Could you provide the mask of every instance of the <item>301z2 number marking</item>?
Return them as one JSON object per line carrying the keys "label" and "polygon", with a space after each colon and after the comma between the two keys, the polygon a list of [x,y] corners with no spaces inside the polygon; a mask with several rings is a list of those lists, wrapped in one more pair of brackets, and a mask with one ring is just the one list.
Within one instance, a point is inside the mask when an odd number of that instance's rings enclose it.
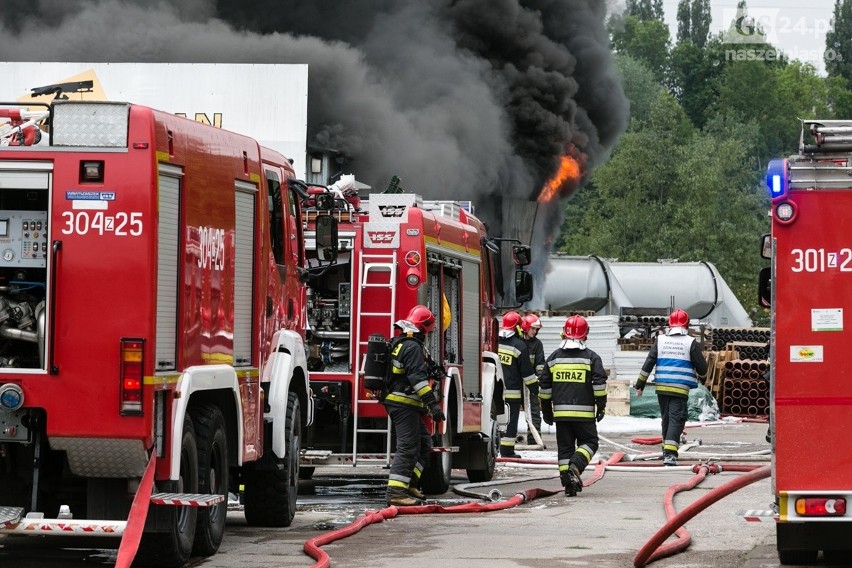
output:
{"label": "301z2 number marking", "polygon": [[801,272],[824,272],[830,269],[837,269],[841,272],[852,272],[852,249],[848,248],[844,248],[837,252],[827,252],[824,248],[816,249],[812,249],[791,249],[791,271],[796,273]]}

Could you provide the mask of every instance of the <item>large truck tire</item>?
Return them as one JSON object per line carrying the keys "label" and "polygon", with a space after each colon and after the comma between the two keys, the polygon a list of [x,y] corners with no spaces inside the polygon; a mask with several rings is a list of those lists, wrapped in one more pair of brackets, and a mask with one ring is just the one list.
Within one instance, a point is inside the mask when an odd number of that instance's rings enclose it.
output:
{"label": "large truck tire", "polygon": [[[449,490],[451,478],[452,466],[452,454],[448,452],[434,452],[429,455],[428,463],[421,476],[421,487],[424,493],[432,495],[436,495],[445,493]],[[440,436],[439,446],[448,447],[452,446],[453,421],[452,414],[448,412],[445,433]]]}
{"label": "large truck tire", "polygon": [[476,469],[467,469],[467,476],[470,482],[486,482],[492,480],[496,466],[497,456],[499,452],[499,437],[496,419],[492,423],[491,431],[489,438],[483,442],[486,446],[485,453],[484,467]]}
{"label": "large truck tire", "polygon": [[[158,568],[179,568],[184,566],[190,558],[193,548],[197,517],[197,508],[178,506],[152,506],[149,512],[149,522],[143,535],[133,566],[154,566]],[[184,420],[181,447],[179,477],[177,481],[158,484],[157,491],[162,492],[187,493],[198,493],[198,453],[195,430],[191,419],[188,414]],[[152,523],[160,530],[155,531],[146,529]]]}
{"label": "large truck tire", "polygon": [[229,477],[228,451],[224,417],[220,409],[215,404],[204,404],[192,409],[191,415],[195,428],[198,451],[199,477],[198,489],[200,494],[215,494],[224,496],[223,502],[215,506],[198,508],[193,554],[206,557],[215,554],[218,550],[223,538],[227,513]]}
{"label": "large truck tire", "polygon": [[246,472],[244,511],[247,524],[251,526],[272,527],[289,527],[295,515],[298,487],[301,435],[301,416],[299,399],[295,393],[290,392],[288,398],[285,432],[287,449],[287,454],[283,460],[273,456],[275,462],[278,467],[272,470],[254,468]]}

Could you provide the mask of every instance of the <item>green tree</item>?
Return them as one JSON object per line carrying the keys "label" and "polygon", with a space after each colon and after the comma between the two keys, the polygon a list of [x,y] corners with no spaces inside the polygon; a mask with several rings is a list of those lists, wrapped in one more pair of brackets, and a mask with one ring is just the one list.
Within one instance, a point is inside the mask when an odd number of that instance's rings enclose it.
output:
{"label": "green tree", "polygon": [[714,104],[714,113],[737,116],[744,122],[752,120],[757,124],[760,135],[757,145],[758,165],[762,168],[768,159],[792,153],[797,150],[800,127],[799,118],[832,118],[834,114],[826,81],[818,76],[813,66],[799,61],[794,61],[788,65],[774,67],[759,61],[745,61],[731,64],[726,67],[719,80],[718,96]]}
{"label": "green tree", "polygon": [[650,68],[642,61],[633,58],[628,55],[616,55],[615,60],[616,67],[621,77],[624,90],[630,105],[630,130],[636,130],[641,129],[649,118],[653,107],[663,90],[662,86],[658,82]]}
{"label": "green tree", "polygon": [[[829,86],[825,78],[819,76],[815,68],[810,64],[799,61],[793,61],[788,65],[775,70],[778,77],[779,112],[786,113],[799,118],[810,118],[833,117],[829,95]],[[799,134],[799,126],[798,121],[792,121],[795,126],[786,129],[780,133],[781,138],[788,137],[793,139],[794,145],[784,147],[785,150],[793,151]]]}
{"label": "green tree", "polygon": [[627,0],[625,13],[638,19],[644,21],[656,20],[663,21],[665,17],[662,0]]}
{"label": "green tree", "polygon": [[696,47],[703,48],[707,41],[709,36],[709,31],[712,20],[710,9],[709,0],[679,0],[678,4],[677,15],[678,28],[677,31],[677,41],[679,44],[689,39]]}
{"label": "green tree", "polygon": [[680,42],[670,51],[668,83],[669,89],[679,101],[695,126],[701,128],[705,124],[717,96],[718,81],[725,67],[725,49],[719,37],[714,37],[702,48],[689,39]]}
{"label": "green tree", "polygon": [[689,0],[679,0],[676,14],[677,26],[676,39],[678,44],[690,38],[691,30],[691,12]]}
{"label": "green tree", "polygon": [[743,124],[738,117],[720,115],[713,118],[703,131],[678,148],[677,188],[667,205],[671,222],[663,228],[663,235],[670,248],[671,255],[683,261],[708,261],[714,264],[747,310],[752,306],[756,307],[755,290],[756,276],[761,265],[756,246],[760,235],[769,229],[766,213],[769,205],[766,193],[762,187],[762,175],[755,167],[754,158],[759,135],[753,123]]}
{"label": "green tree", "polygon": [[852,81],[847,81],[843,76],[829,76],[826,80],[827,98],[831,116],[838,119],[848,119],[852,118]]}
{"label": "green tree", "polygon": [[590,186],[583,191],[583,200],[571,200],[566,206],[566,221],[557,248],[562,252],[573,254],[594,254],[623,260],[646,261],[666,256],[667,245],[660,237],[659,227],[665,223],[666,205],[670,192],[675,190],[677,161],[675,148],[689,140],[694,131],[688,119],[672,96],[661,90],[641,128],[624,134],[609,161],[593,173]]}
{"label": "green tree", "polygon": [[828,75],[832,77],[840,76],[852,85],[852,0],[836,0],[832,20],[832,28],[826,33],[826,48],[824,59]]}
{"label": "green tree", "polygon": [[616,53],[628,55],[645,63],[654,73],[659,82],[663,82],[667,72],[670,42],[670,35],[668,27],[662,20],[656,19],[644,20],[632,15],[610,18],[609,25],[612,43]]}

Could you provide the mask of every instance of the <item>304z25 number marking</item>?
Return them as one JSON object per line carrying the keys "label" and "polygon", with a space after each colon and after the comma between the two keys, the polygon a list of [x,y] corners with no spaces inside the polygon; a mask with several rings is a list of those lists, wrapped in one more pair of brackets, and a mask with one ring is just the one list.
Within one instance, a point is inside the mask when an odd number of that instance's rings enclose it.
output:
{"label": "304z25 number marking", "polygon": [[142,212],[118,212],[113,215],[105,215],[103,211],[91,212],[83,211],[81,212],[63,212],[63,225],[61,230],[62,234],[71,235],[71,234],[82,235],[93,233],[100,235],[111,233],[117,236],[141,236],[143,229]]}

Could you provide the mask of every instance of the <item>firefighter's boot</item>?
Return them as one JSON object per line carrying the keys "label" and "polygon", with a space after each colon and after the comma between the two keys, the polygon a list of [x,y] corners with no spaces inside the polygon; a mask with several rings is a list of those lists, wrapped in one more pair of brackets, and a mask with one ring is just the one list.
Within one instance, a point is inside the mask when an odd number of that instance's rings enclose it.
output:
{"label": "firefighter's boot", "polygon": [[506,445],[500,444],[500,457],[505,458],[521,458],[522,456],[516,453],[514,444],[510,445]]}
{"label": "firefighter's boot", "polygon": [[409,485],[407,491],[410,496],[420,500],[424,500],[425,496],[423,492],[415,485]]}
{"label": "firefighter's boot", "polygon": [[578,492],[582,492],[583,487],[578,468],[573,464],[571,464],[568,471],[562,473],[560,477],[565,490],[564,491],[565,496],[576,496]]}
{"label": "firefighter's boot", "polygon": [[408,490],[393,488],[389,488],[386,495],[387,505],[402,506],[415,506],[420,505],[424,502],[420,499],[412,496]]}
{"label": "firefighter's boot", "polygon": [[663,458],[663,464],[666,466],[677,466],[678,464],[677,459],[679,455],[675,452],[669,450],[665,450]]}

